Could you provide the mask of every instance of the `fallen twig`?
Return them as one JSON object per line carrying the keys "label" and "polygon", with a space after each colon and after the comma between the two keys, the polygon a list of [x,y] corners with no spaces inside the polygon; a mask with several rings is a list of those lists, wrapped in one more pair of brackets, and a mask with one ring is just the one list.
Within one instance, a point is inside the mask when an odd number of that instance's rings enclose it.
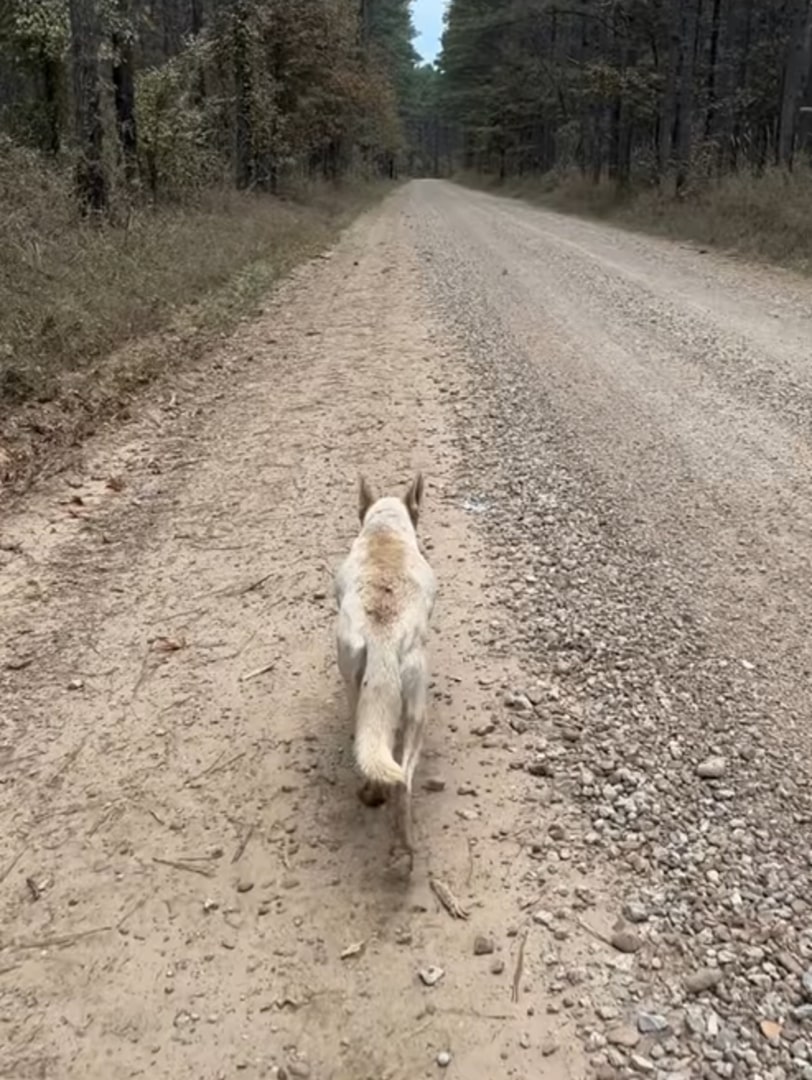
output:
{"label": "fallen twig", "polygon": [[204,778],[212,775],[216,772],[221,771],[229,767],[245,756],[246,751],[242,751],[236,754],[225,762],[221,762],[224,751],[221,751],[213,763],[203,771],[185,782],[185,786],[191,786]]}
{"label": "fallen twig", "polygon": [[173,868],[198,874],[205,877],[210,878],[214,876],[214,871],[207,867],[203,867],[195,866],[190,863],[157,857],[153,857],[153,862]]}
{"label": "fallen twig", "polygon": [[9,875],[27,849],[25,845],[10,862],[0,874],[0,883],[2,883]]}
{"label": "fallen twig", "polygon": [[366,941],[360,941],[352,944],[347,947],[341,952],[339,957],[342,961],[362,954],[366,945]]}
{"label": "fallen twig", "polygon": [[246,585],[234,588],[229,587],[222,590],[222,594],[237,596],[245,595],[259,588],[273,576],[273,571],[265,574],[259,578],[248,583]]}
{"label": "fallen twig", "polygon": [[429,882],[432,890],[448,913],[454,918],[464,920],[469,919],[469,911],[463,907],[450,888],[445,882],[434,877],[430,877]]}
{"label": "fallen twig", "polygon": [[231,860],[232,864],[236,863],[242,856],[253,834],[255,826],[251,824],[246,831],[236,850]]}
{"label": "fallen twig", "polygon": [[135,903],[128,908],[116,924],[116,929],[121,930],[125,923],[143,906],[146,901],[147,897],[143,896]]}
{"label": "fallen twig", "polygon": [[527,941],[529,931],[526,929],[520,940],[516,965],[513,978],[511,996],[512,1002],[518,1002],[519,998],[520,984],[523,972],[525,946]]}
{"label": "fallen twig", "polygon": [[245,682],[260,676],[271,671],[275,668],[277,661],[275,660],[266,664],[261,667],[240,676],[240,681]]}
{"label": "fallen twig", "polygon": [[41,949],[72,944],[88,937],[111,931],[114,927],[107,925],[99,927],[64,935],[56,935],[37,940],[17,942],[13,943],[14,948],[26,950]]}
{"label": "fallen twig", "polygon": [[88,735],[85,735],[74,748],[67,754],[62,763],[48,782],[49,786],[55,785],[74,763],[88,739]]}

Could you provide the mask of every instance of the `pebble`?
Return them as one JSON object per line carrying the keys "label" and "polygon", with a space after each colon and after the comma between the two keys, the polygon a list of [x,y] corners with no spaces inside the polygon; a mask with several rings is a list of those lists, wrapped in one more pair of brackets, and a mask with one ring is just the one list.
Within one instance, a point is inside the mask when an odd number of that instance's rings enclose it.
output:
{"label": "pebble", "polygon": [[483,935],[477,935],[474,940],[473,949],[474,956],[491,955],[495,950],[495,945],[493,939]]}
{"label": "pebble", "polygon": [[698,765],[696,771],[698,776],[703,779],[718,779],[722,777],[726,771],[727,766],[727,762],[725,758],[720,756],[716,756],[707,759]]}
{"label": "pebble", "polygon": [[549,1057],[558,1052],[559,1044],[553,1039],[549,1038],[542,1043],[541,1050],[542,1057]]}
{"label": "pebble", "polygon": [[664,1035],[670,1033],[671,1029],[668,1021],[666,1017],[658,1013],[642,1012],[638,1016],[637,1023],[639,1031],[643,1034],[651,1034]]}
{"label": "pebble", "polygon": [[445,971],[440,967],[432,965],[421,969],[418,972],[419,977],[425,986],[433,987],[444,977]]}
{"label": "pebble", "polygon": [[606,1035],[607,1042],[612,1046],[618,1047],[631,1048],[635,1047],[640,1041],[640,1033],[629,1025],[620,1025],[609,1030]]}
{"label": "pebble", "polygon": [[534,913],[532,917],[535,923],[548,927],[553,923],[554,919],[553,913],[545,909],[540,909]]}
{"label": "pebble", "polygon": [[625,929],[616,931],[612,934],[610,941],[611,945],[618,951],[625,954],[633,954],[640,950],[643,944],[642,938],[635,931]]}
{"label": "pebble", "polygon": [[423,785],[424,790],[430,793],[439,793],[445,790],[446,784],[445,780],[440,777],[434,776],[426,778]]}
{"label": "pebble", "polygon": [[645,906],[637,902],[632,901],[623,906],[623,911],[624,917],[630,922],[636,924],[647,922],[649,918],[649,912]]}
{"label": "pebble", "polygon": [[243,894],[250,892],[254,887],[254,882],[249,880],[242,879],[236,884],[237,892]]}
{"label": "pebble", "polygon": [[651,1060],[641,1055],[633,1054],[629,1058],[632,1068],[636,1071],[643,1074],[648,1074],[654,1072],[655,1066]]}
{"label": "pebble", "polygon": [[505,969],[505,961],[498,957],[494,958],[490,966],[490,972],[494,975],[501,975]]}
{"label": "pebble", "polygon": [[439,1067],[444,1068],[448,1067],[452,1060],[452,1054],[448,1051],[440,1051],[436,1057],[436,1062]]}
{"label": "pebble", "polygon": [[812,968],[804,972],[801,978],[803,992],[805,997],[812,1000]]}
{"label": "pebble", "polygon": [[699,970],[687,976],[684,981],[684,986],[687,992],[695,995],[714,988],[720,983],[723,977],[721,969],[708,967]]}

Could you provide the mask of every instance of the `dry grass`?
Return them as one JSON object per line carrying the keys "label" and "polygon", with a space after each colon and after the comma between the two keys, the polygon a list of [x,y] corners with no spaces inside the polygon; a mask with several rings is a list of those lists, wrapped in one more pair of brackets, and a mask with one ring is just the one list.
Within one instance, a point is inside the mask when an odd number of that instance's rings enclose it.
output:
{"label": "dry grass", "polygon": [[[123,405],[135,389],[171,364],[199,355],[211,335],[228,330],[282,274],[329,243],[344,224],[385,190],[382,185],[348,185],[343,189],[317,189],[294,201],[225,191],[202,195],[193,207],[132,210],[117,224],[96,225],[77,219],[67,175],[45,167],[36,156],[4,145],[0,149],[0,479],[19,490],[66,443],[77,442],[98,417]],[[172,330],[172,347],[128,348],[131,343]]]}
{"label": "dry grass", "polygon": [[480,180],[469,181],[495,192],[541,204],[566,213],[580,213],[608,220],[625,227],[692,241],[812,273],[812,169],[803,166],[791,174],[775,168],[759,174],[740,173],[698,185],[681,198],[652,189],[619,193],[615,185],[605,182],[595,185],[577,173],[553,176],[485,184]]}

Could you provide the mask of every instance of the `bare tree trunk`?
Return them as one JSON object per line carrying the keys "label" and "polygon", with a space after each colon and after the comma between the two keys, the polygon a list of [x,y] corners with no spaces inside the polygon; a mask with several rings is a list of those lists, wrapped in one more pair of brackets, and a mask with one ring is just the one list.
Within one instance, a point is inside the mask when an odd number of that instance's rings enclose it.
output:
{"label": "bare tree trunk", "polygon": [[677,157],[676,188],[678,194],[684,190],[690,170],[694,120],[694,78],[696,62],[697,34],[702,0],[690,0],[684,15],[682,38],[682,60],[680,72],[680,86],[678,102],[678,121],[676,141]]}
{"label": "bare tree trunk", "polygon": [[61,124],[62,76],[63,72],[61,60],[55,58],[47,53],[43,53],[41,58],[46,118],[45,149],[52,154],[58,154],[61,148]]}
{"label": "bare tree trunk", "polygon": [[133,48],[132,37],[128,32],[114,33],[112,37],[113,53],[113,64],[112,73],[117,129],[126,178],[130,182],[135,181],[137,174],[137,138],[135,104],[135,89],[133,63]]}
{"label": "bare tree trunk", "polygon": [[233,11],[233,61],[235,92],[236,121],[235,130],[235,173],[237,186],[244,189],[251,185],[252,177],[251,82],[249,54],[248,13],[247,6],[244,0],[236,0]]}
{"label": "bare tree trunk", "polygon": [[716,134],[717,89],[717,71],[719,47],[721,14],[721,0],[713,0],[711,24],[710,50],[707,83],[707,109],[704,134],[707,141]]}
{"label": "bare tree trunk", "polygon": [[777,144],[777,162],[788,168],[792,167],[795,148],[795,141],[800,105],[810,61],[810,42],[812,38],[812,0],[796,0],[789,45],[789,52],[785,63]]}
{"label": "bare tree trunk", "polygon": [[100,40],[97,14],[94,0],[69,0],[69,11],[74,97],[76,138],[79,156],[76,169],[76,181],[77,193],[83,213],[103,211],[107,204],[107,186],[103,161],[103,126],[101,108],[98,53]]}
{"label": "bare tree trunk", "polygon": [[677,110],[677,87],[680,57],[680,47],[681,41],[678,26],[673,21],[676,10],[676,5],[670,9],[671,13],[667,30],[668,48],[663,90],[658,117],[659,138],[658,153],[658,171],[660,179],[670,173],[673,157]]}

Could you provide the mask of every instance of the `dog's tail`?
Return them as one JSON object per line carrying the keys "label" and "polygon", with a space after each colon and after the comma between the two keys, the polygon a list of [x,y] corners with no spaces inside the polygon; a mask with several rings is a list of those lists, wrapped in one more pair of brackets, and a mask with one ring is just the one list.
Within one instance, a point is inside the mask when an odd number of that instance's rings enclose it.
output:
{"label": "dog's tail", "polygon": [[402,768],[394,759],[393,750],[401,713],[401,681],[397,656],[392,650],[375,642],[367,641],[364,669],[360,682],[360,691],[356,715],[355,756],[359,769],[366,779],[384,785],[396,785],[405,783],[405,775]]}

